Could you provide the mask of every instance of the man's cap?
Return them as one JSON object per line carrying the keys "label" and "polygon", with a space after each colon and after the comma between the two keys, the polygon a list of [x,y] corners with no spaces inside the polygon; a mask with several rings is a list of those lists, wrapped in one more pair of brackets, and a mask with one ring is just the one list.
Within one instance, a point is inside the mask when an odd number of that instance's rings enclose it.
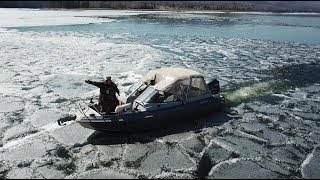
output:
{"label": "man's cap", "polygon": [[107,80],[111,80],[111,76],[107,76],[106,78]]}

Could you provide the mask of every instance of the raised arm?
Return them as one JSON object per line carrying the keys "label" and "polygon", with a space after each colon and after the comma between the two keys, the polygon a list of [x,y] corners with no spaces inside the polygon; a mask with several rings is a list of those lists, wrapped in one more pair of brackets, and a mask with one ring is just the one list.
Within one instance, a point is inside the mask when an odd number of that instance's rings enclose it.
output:
{"label": "raised arm", "polygon": [[89,80],[85,80],[86,83],[94,85],[100,88],[103,84],[102,82],[97,82]]}

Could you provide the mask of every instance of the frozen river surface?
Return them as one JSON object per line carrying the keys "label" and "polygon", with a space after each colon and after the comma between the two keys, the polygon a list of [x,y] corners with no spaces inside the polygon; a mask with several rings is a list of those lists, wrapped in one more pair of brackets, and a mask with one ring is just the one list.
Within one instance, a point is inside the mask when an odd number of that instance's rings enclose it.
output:
{"label": "frozen river surface", "polygon": [[[14,9],[0,9],[0,141],[0,178],[204,178],[320,178],[320,172],[320,83],[320,19],[318,14],[234,13],[206,12],[129,11],[95,10],[81,11]],[[73,103],[86,102],[92,97],[97,99],[99,91],[94,87],[84,83],[85,79],[100,80],[107,75],[111,75],[122,93],[133,83],[152,68],[167,67],[190,67],[204,74],[207,81],[216,78],[220,81],[221,89],[229,104],[222,111],[179,126],[152,132],[129,134],[115,134],[95,132],[73,123],[61,127],[55,122],[59,119],[73,115],[77,111]]]}

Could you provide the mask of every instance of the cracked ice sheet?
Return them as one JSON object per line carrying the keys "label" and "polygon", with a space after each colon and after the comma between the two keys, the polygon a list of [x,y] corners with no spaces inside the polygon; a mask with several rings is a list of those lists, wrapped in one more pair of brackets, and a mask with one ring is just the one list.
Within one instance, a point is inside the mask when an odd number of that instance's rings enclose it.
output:
{"label": "cracked ice sheet", "polygon": [[302,177],[306,179],[310,179],[319,178],[320,176],[319,166],[320,162],[320,146],[318,145],[317,145],[312,152],[308,156],[304,161],[301,166]]}
{"label": "cracked ice sheet", "polygon": [[0,148],[0,159],[3,160],[12,162],[17,161],[28,161],[36,159],[40,159],[44,157],[48,152],[47,151],[52,149],[53,148],[55,143],[51,141],[49,137],[47,135],[37,133],[39,134],[35,134],[29,135],[29,139],[23,141],[19,140],[10,143],[9,145],[7,144],[3,147]]}
{"label": "cracked ice sheet", "polygon": [[1,97],[0,95],[0,112],[9,112],[18,111],[24,109],[25,104],[23,100],[24,99],[22,99],[18,97]]}
{"label": "cracked ice sheet", "polygon": [[62,117],[63,116],[59,113],[52,111],[54,110],[46,109],[37,109],[29,118],[25,120],[25,122],[29,122],[34,126],[38,128],[42,128],[44,126],[48,125],[52,123],[56,123],[58,119]]}
{"label": "cracked ice sheet", "polygon": [[221,179],[219,178],[226,179],[240,179],[247,178],[251,179],[258,178],[268,178],[266,179],[273,178],[279,178],[279,174],[276,173],[270,170],[260,166],[260,165],[255,162],[251,160],[241,159],[232,159],[230,160],[224,161],[213,167],[209,173],[208,178],[213,179]]}
{"label": "cracked ice sheet", "polygon": [[30,168],[24,167],[26,168],[17,168],[10,170],[6,176],[6,179],[32,179],[33,170]]}
{"label": "cracked ice sheet", "polygon": [[[64,144],[68,146],[73,146],[78,144],[82,144],[87,142],[87,138],[95,131],[93,130],[84,128],[77,123],[73,123],[63,127],[62,128],[58,128],[49,133],[60,143]],[[57,124],[54,125],[58,126]]]}
{"label": "cracked ice sheet", "polygon": [[[148,46],[137,44],[116,44],[107,42],[103,35],[98,33],[89,35],[85,34],[71,33],[57,33],[47,32],[39,33],[27,32],[25,33],[8,33],[0,44],[3,44],[0,52],[11,52],[4,55],[4,64],[3,69],[12,69],[12,65],[18,67],[24,71],[32,73],[21,74],[22,71],[17,71],[15,78],[18,82],[9,84],[10,89],[5,88],[2,93],[7,94],[19,94],[24,95],[28,91],[16,91],[22,89],[31,88],[40,84],[45,85],[49,90],[53,90],[55,93],[64,97],[74,97],[74,94],[85,95],[85,92],[90,93],[95,89],[93,86],[85,85],[84,80],[89,79],[100,81],[107,75],[113,75],[115,81],[118,85],[122,93],[127,87],[122,86],[122,84],[134,83],[137,78],[141,78],[141,75],[147,73],[149,67],[156,66],[161,63],[161,59],[166,59],[168,55],[158,50],[155,50]],[[14,58],[9,54],[15,54]],[[4,81],[8,78],[9,77],[4,77]],[[76,89],[76,91],[71,91],[71,89]],[[25,82],[22,85],[21,80]]]}
{"label": "cracked ice sheet", "polygon": [[4,134],[4,136],[2,140],[5,142],[23,137],[29,134],[32,134],[37,131],[33,128],[31,128],[28,126],[23,124],[19,124],[14,126],[13,126],[8,129]]}
{"label": "cracked ice sheet", "polygon": [[71,175],[64,178],[66,179],[135,179],[137,178],[133,176],[125,173],[119,172],[113,170],[105,169],[97,169],[95,170],[91,170],[87,172],[82,173],[75,175]]}
{"label": "cracked ice sheet", "polygon": [[[130,146],[125,154],[124,159],[126,167],[133,168],[138,172],[147,176],[155,177],[156,175],[160,175],[161,173],[166,172],[164,169],[174,172],[182,171],[183,172],[188,172],[194,170],[196,165],[192,161],[189,157],[182,152],[180,148],[176,146],[162,145],[158,143],[149,143],[139,151],[136,150],[137,146],[133,145]],[[138,151],[136,152],[130,152],[132,151]],[[133,157],[130,155],[133,154]]]}
{"label": "cracked ice sheet", "polygon": [[[129,11],[109,10],[53,10],[31,9],[27,9],[5,8],[0,8],[0,27],[8,27],[31,26],[57,25],[85,24],[94,23],[111,22],[115,20],[104,18],[96,18],[96,16],[123,16],[143,14],[154,13],[164,13],[164,11],[133,11],[127,10]],[[81,18],[79,15],[81,12]]]}
{"label": "cracked ice sheet", "polygon": [[241,137],[230,135],[226,135],[222,137],[217,137],[213,139],[213,142],[222,147],[232,152],[235,152],[240,154],[245,157],[253,157],[260,156],[264,154],[268,151],[263,145],[256,143],[253,141],[249,139]]}

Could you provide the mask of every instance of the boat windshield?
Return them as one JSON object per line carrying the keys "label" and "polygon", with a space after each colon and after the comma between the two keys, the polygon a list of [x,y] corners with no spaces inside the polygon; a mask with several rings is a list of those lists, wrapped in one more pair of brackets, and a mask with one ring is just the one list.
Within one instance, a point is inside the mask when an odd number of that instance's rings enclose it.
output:
{"label": "boat windshield", "polygon": [[141,83],[142,82],[138,82],[136,83],[129,87],[130,88],[126,91],[128,92],[125,92],[127,96],[128,96],[134,92],[141,90],[144,88],[145,88],[145,84]]}
{"label": "boat windshield", "polygon": [[153,87],[154,86],[149,86],[141,95],[136,98],[137,101],[142,102],[149,102],[149,101],[154,95],[158,93],[158,90]]}

